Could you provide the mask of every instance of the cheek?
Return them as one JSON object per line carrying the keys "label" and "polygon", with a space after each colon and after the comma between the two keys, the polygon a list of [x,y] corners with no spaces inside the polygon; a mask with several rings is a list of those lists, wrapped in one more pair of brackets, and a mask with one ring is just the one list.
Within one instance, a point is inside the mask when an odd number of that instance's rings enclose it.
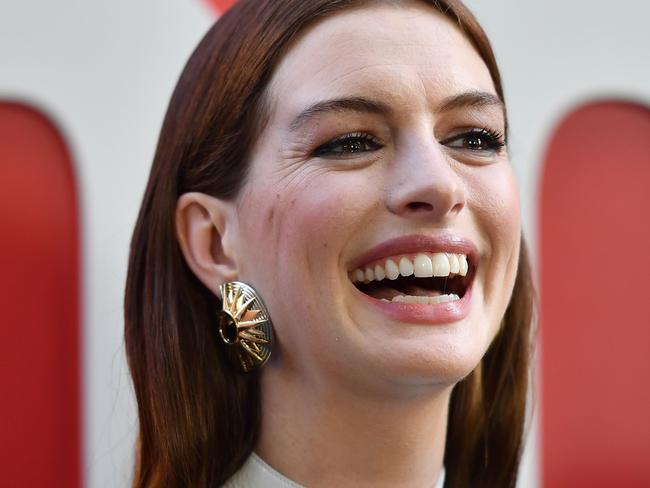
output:
{"label": "cheek", "polygon": [[469,201],[481,232],[487,240],[486,245],[491,252],[498,254],[505,252],[509,253],[513,251],[513,246],[518,246],[521,230],[519,193],[516,180],[511,167],[507,162],[478,169],[469,179],[471,191]]}
{"label": "cheek", "polygon": [[331,324],[338,320],[334,314],[341,296],[342,278],[347,279],[345,267],[342,262],[344,250],[351,237],[367,221],[363,217],[373,198],[368,192],[367,182],[348,172],[315,174],[310,178],[297,178],[287,185],[282,181],[262,186],[267,193],[248,192],[240,207],[239,230],[242,255],[240,279],[251,283],[261,293],[275,325],[278,350],[289,364],[305,365],[313,362],[313,355],[327,355],[329,341],[333,340]]}
{"label": "cheek", "polygon": [[485,265],[478,276],[484,284],[483,291],[484,304],[488,307],[492,322],[497,323],[505,311],[511,295],[517,271],[521,233],[520,204],[517,183],[511,167],[507,162],[477,169],[471,180],[472,193],[470,197],[474,217],[484,242],[485,256]]}
{"label": "cheek", "polygon": [[300,177],[293,177],[288,185],[284,180],[269,183],[267,178],[264,185],[253,185],[264,191],[247,191],[239,210],[240,242],[246,243],[241,250],[242,259],[239,263],[242,279],[252,279],[269,290],[273,284],[272,293],[286,295],[299,288],[306,305],[319,301],[322,288],[334,286],[344,270],[341,258],[342,252],[350,238],[365,222],[363,217],[368,207],[373,204],[373,197],[363,179],[346,172],[313,172]]}

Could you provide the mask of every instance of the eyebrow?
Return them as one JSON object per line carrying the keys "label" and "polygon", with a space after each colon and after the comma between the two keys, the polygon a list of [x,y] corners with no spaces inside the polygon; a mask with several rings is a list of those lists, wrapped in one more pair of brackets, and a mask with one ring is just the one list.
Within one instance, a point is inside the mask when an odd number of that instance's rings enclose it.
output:
{"label": "eyebrow", "polygon": [[349,111],[382,115],[388,115],[393,111],[385,104],[381,102],[362,97],[348,97],[344,98],[321,101],[310,106],[301,112],[293,121],[289,127],[292,132],[297,130],[310,119],[318,115],[330,112],[345,112]]}
{"label": "eyebrow", "polygon": [[[310,119],[322,114],[332,112],[356,112],[383,115],[389,115],[393,112],[390,107],[382,102],[362,97],[348,97],[317,102],[305,109],[290,124],[290,132],[296,131]],[[505,113],[505,106],[501,99],[495,95],[488,92],[476,91],[467,91],[444,99],[437,108],[436,112],[446,112],[461,108],[493,106],[500,106]]]}
{"label": "eyebrow", "polygon": [[437,112],[446,112],[461,108],[477,108],[489,106],[500,106],[505,114],[505,105],[499,97],[489,92],[477,91],[468,91],[447,98],[441,102],[437,108]]}

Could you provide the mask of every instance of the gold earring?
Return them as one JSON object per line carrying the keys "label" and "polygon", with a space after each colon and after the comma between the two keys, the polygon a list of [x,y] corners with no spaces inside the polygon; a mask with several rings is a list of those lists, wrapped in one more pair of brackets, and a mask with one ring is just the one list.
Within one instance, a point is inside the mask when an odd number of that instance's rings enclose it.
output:
{"label": "gold earring", "polygon": [[222,339],[232,352],[231,357],[246,373],[259,368],[269,359],[273,344],[273,328],[267,308],[255,290],[250,286],[244,283],[233,281],[221,285],[220,289],[222,297],[222,309],[219,314],[219,332]]}

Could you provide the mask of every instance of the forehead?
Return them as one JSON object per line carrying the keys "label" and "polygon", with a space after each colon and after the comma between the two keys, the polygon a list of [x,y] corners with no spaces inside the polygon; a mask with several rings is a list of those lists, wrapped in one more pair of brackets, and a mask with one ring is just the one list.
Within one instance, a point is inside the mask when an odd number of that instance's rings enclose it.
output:
{"label": "forehead", "polygon": [[425,104],[433,107],[441,100],[459,92],[475,90],[496,93],[488,69],[468,39],[443,15],[422,2],[407,2],[396,5],[379,5],[341,12],[322,21],[311,28],[294,44],[277,68],[269,86],[269,97],[276,116],[291,115],[307,105],[324,99],[353,95],[373,96],[403,108]]}

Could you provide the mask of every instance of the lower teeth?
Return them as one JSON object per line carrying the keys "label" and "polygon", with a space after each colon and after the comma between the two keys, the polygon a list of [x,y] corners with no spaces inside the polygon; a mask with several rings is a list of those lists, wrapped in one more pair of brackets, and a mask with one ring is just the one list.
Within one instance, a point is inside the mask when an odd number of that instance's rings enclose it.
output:
{"label": "lower teeth", "polygon": [[392,300],[382,299],[382,301],[389,302],[417,304],[431,305],[448,302],[459,300],[461,298],[455,294],[443,294],[445,295],[431,296],[418,296],[402,295],[398,295],[392,298]]}

